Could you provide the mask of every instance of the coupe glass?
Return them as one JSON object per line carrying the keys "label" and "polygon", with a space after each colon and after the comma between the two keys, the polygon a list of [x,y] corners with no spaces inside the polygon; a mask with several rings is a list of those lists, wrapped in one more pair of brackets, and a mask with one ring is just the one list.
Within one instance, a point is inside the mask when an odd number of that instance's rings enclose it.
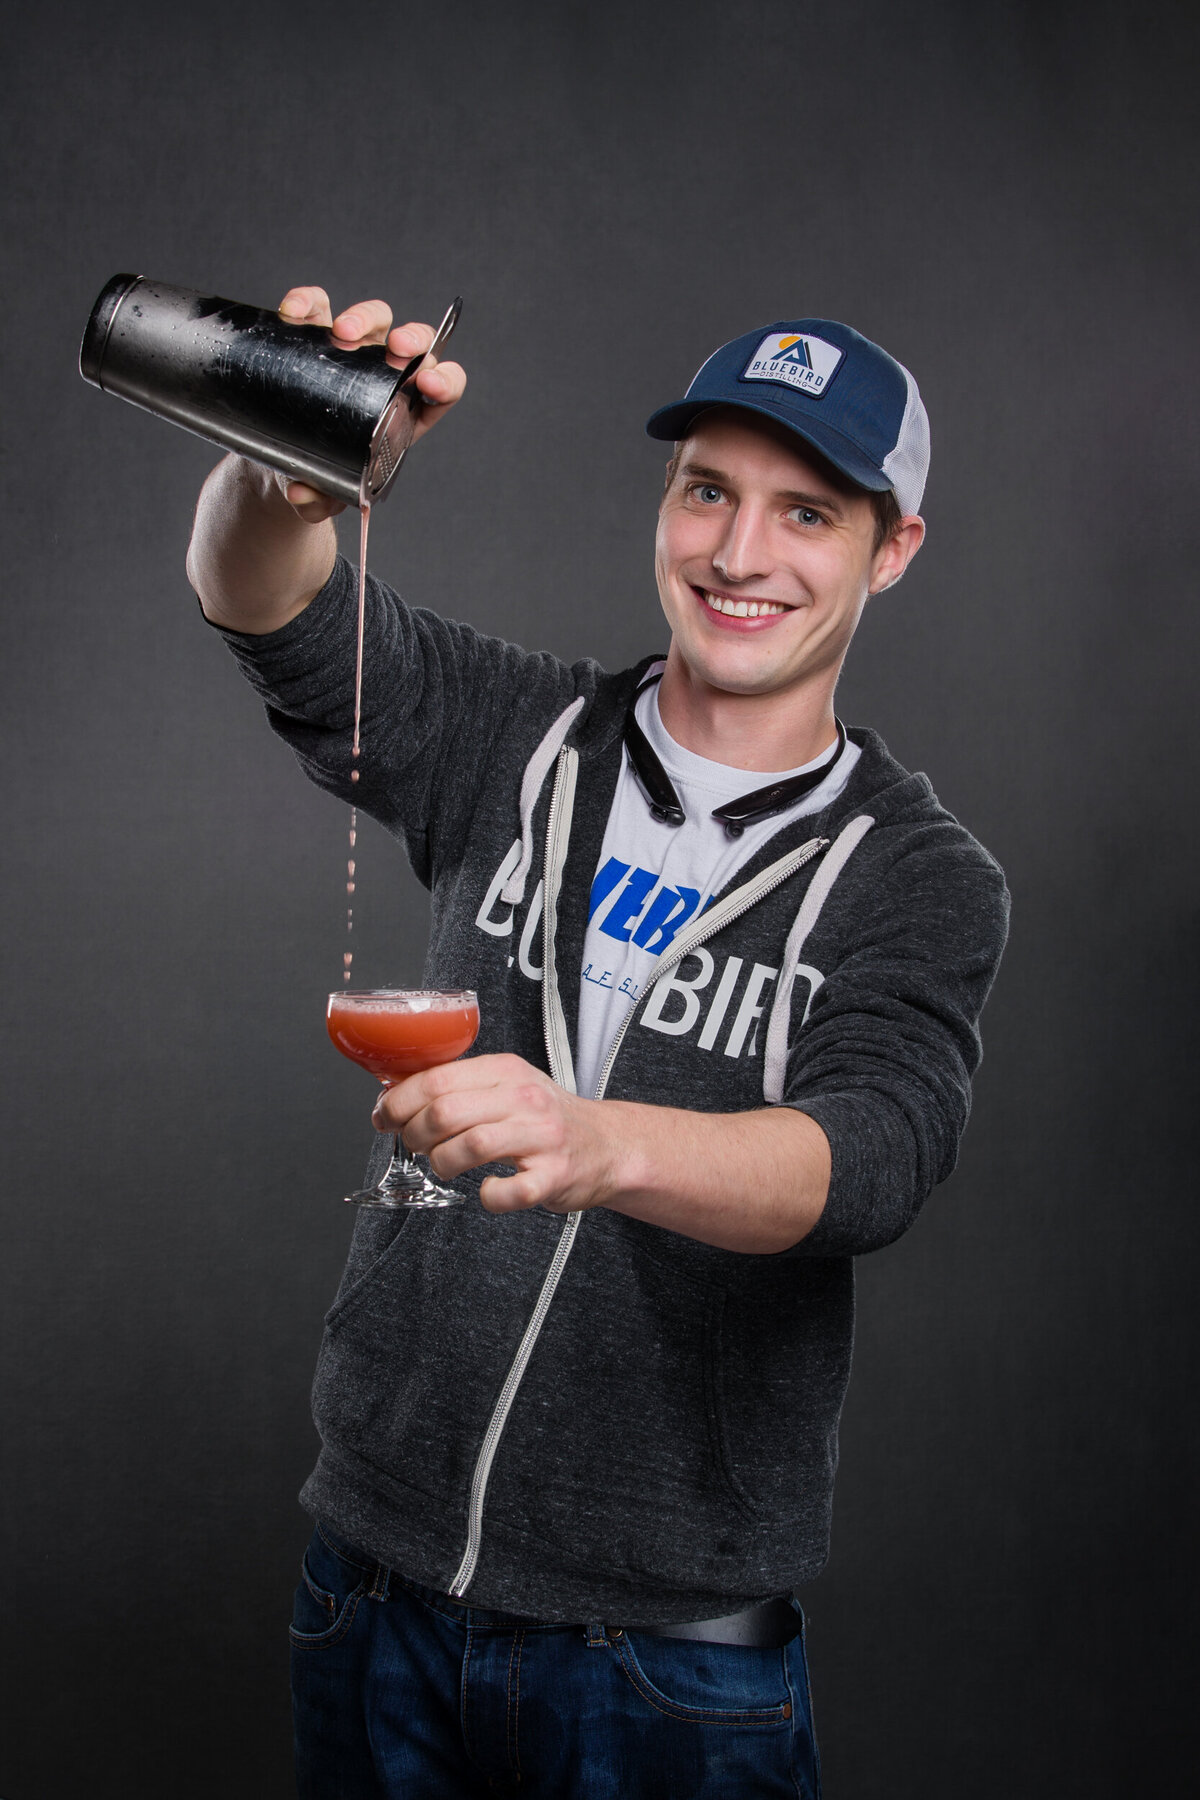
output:
{"label": "coupe glass", "polygon": [[[341,990],[328,996],[327,1031],[337,1050],[376,1076],[385,1088],[421,1070],[456,1059],[470,1047],[479,1032],[478,996],[471,990],[437,991],[402,989]],[[398,1134],[394,1134],[391,1163],[375,1187],[346,1195],[347,1202],[378,1208],[437,1207],[461,1203],[466,1196],[431,1179],[408,1153]]]}

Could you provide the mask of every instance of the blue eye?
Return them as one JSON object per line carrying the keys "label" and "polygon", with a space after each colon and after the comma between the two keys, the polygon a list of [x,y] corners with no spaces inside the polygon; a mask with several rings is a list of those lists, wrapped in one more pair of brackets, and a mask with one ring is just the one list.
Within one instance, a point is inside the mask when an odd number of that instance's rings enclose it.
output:
{"label": "blue eye", "polygon": [[792,515],[801,525],[812,526],[823,523],[822,516],[810,507],[803,506],[792,509]]}
{"label": "blue eye", "polygon": [[710,505],[718,503],[723,497],[723,491],[713,483],[703,483],[694,488],[693,493],[703,504]]}

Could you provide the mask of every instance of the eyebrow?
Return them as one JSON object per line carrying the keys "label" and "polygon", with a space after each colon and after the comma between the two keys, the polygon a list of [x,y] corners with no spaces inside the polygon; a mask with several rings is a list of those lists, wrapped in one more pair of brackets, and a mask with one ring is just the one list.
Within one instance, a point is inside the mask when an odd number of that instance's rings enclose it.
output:
{"label": "eyebrow", "polygon": [[[784,489],[777,491],[776,497],[796,504],[805,505],[825,511],[840,518],[844,515],[844,509],[833,494],[828,492],[810,492],[799,490]],[[680,473],[692,477],[710,480],[721,486],[731,485],[728,474],[718,469],[692,462],[681,465]]]}

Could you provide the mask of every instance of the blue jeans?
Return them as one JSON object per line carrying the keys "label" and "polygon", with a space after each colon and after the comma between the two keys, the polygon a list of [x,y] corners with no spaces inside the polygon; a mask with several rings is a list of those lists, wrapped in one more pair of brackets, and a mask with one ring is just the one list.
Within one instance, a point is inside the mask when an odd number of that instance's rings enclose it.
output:
{"label": "blue jeans", "polygon": [[802,1632],[784,1649],[755,1649],[668,1639],[591,1624],[550,1625],[457,1602],[395,1574],[319,1526],[305,1555],[290,1637],[299,1800],[454,1800],[511,1793],[533,1800],[702,1800],[775,1796],[819,1800],[819,1769]]}

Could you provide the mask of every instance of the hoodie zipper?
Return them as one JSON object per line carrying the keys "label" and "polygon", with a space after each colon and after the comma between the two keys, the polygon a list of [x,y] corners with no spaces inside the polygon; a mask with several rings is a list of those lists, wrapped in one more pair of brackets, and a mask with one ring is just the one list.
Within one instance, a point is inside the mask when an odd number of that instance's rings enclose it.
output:
{"label": "hoodie zipper", "polygon": [[570,1214],[560,1235],[553,1259],[487,1427],[473,1473],[469,1504],[468,1538],[461,1564],[449,1588],[451,1597],[462,1598],[473,1579],[481,1549],[483,1509],[491,1466],[512,1405],[549,1309],[560,1277],[574,1245],[583,1211]]}
{"label": "hoodie zipper", "polygon": [[[481,1548],[484,1501],[492,1463],[510,1411],[574,1243],[584,1213],[574,1211],[565,1222],[533,1310],[488,1423],[472,1475],[469,1498],[467,1541],[461,1563],[449,1589],[451,1596],[461,1599],[473,1579]],[[543,880],[543,1025],[551,1077],[573,1094],[575,1087],[572,1058],[555,977],[555,932],[558,895],[573,804],[578,752],[569,746],[560,751],[548,816]]]}

